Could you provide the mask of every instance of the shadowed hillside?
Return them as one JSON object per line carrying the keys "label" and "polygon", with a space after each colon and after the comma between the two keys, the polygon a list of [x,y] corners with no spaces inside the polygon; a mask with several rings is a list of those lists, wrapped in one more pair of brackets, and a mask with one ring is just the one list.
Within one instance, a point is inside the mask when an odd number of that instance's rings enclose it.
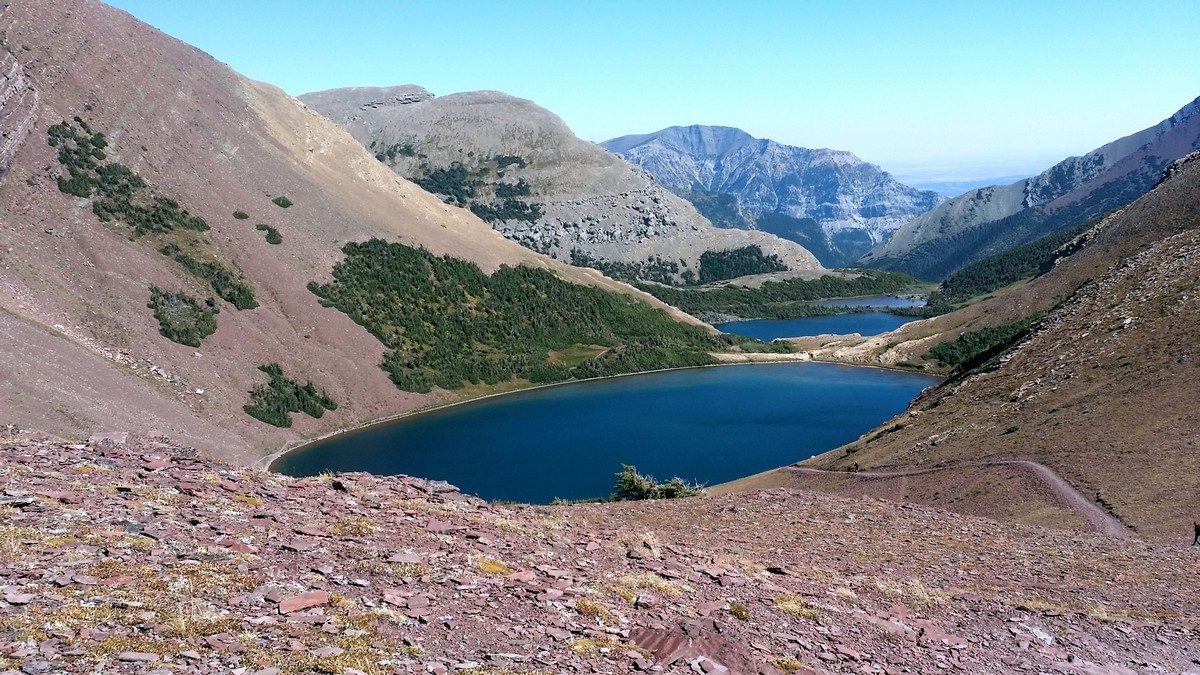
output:
{"label": "shadowed hillside", "polygon": [[[5,384],[0,404],[4,419],[73,437],[105,431],[160,432],[210,453],[247,460],[289,441],[415,408],[448,397],[439,390],[424,396],[400,391],[380,367],[385,345],[341,312],[323,306],[306,285],[327,282],[347,243],[379,238],[462,258],[491,274],[503,265],[526,264],[549,269],[564,278],[629,293],[662,308],[662,303],[590,271],[567,267],[508,241],[466,210],[453,208],[391,172],[341,129],[271,86],[247,80],[200,52],[97,2],[8,2],[0,15],[0,70],[4,75],[0,119],[6,138],[0,152],[3,188],[0,192],[0,378]],[[243,412],[252,391],[269,385],[261,365],[278,364],[286,381],[310,385],[337,405],[319,419],[297,413],[288,432],[263,423]]]}

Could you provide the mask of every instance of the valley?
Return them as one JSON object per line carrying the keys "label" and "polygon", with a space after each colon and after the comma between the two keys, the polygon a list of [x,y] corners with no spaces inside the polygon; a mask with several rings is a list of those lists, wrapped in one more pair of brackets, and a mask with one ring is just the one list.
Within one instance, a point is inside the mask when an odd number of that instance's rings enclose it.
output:
{"label": "valley", "polygon": [[[0,673],[512,674],[641,672],[795,674],[939,672],[1190,673],[1200,661],[1192,538],[1200,465],[1196,367],[1200,360],[1200,98],[1149,126],[1007,185],[974,186],[952,199],[907,185],[851,151],[801,147],[717,124],[675,125],[610,81],[593,101],[646,135],[582,134],[537,101],[489,89],[435,95],[420,85],[353,87],[358,70],[302,80],[313,92],[295,97],[135,18],[94,0],[13,0],[0,7]],[[462,59],[476,71],[529,56],[487,41],[419,56],[430,65]],[[865,140],[904,135],[883,124],[906,110],[858,103],[838,112]],[[259,45],[230,10],[222,29],[260,59],[297,43],[332,57],[312,35]],[[338,36],[356,7],[320,19],[289,6],[286,13]],[[423,34],[415,23],[389,56],[409,65]],[[660,75],[655,91],[682,77],[642,60],[634,72]],[[738,97],[719,88],[697,110],[723,109]],[[419,81],[424,70],[393,67],[385,82]],[[714,54],[743,39],[713,41]]]}

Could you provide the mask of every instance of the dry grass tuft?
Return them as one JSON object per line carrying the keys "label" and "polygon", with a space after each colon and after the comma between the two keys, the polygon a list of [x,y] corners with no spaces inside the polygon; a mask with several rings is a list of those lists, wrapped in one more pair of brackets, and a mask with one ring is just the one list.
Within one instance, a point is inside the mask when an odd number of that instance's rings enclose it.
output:
{"label": "dry grass tuft", "polygon": [[328,529],[330,533],[336,536],[351,537],[368,535],[377,532],[380,528],[370,518],[363,516],[345,516],[333,523]]}
{"label": "dry grass tuft", "polygon": [[787,614],[804,618],[814,620],[820,616],[820,610],[812,605],[802,598],[798,596],[789,594],[781,594],[775,598],[775,606],[781,611]]}
{"label": "dry grass tuft", "polygon": [[480,554],[475,554],[470,557],[471,564],[485,573],[499,575],[508,574],[512,571],[508,565],[499,560]]}
{"label": "dry grass tuft", "polygon": [[799,660],[793,657],[788,657],[775,657],[770,659],[770,663],[779,670],[789,675],[799,670],[803,665]]}
{"label": "dry grass tuft", "polygon": [[640,591],[654,591],[668,597],[678,597],[684,592],[689,592],[693,589],[685,584],[677,584],[654,573],[649,572],[635,575],[625,575],[617,578],[605,587],[630,602],[634,602],[637,598]]}
{"label": "dry grass tuft", "polygon": [[578,654],[586,654],[611,651],[624,648],[622,644],[613,638],[606,636],[594,637],[577,638],[570,640],[567,644],[569,649]]}
{"label": "dry grass tuft", "polygon": [[744,604],[735,600],[731,600],[729,603],[729,609],[734,617],[742,621],[748,621],[750,617],[750,609]]}
{"label": "dry grass tuft", "polygon": [[618,625],[619,621],[616,618],[604,604],[598,601],[587,598],[580,598],[575,601],[574,609],[581,615],[591,618],[604,625],[613,626]]}

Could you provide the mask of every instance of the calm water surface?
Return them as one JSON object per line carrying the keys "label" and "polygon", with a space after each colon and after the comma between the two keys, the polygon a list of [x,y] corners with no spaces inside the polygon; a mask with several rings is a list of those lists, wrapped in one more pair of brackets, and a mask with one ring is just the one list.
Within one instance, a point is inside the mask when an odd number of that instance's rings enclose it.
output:
{"label": "calm water surface", "polygon": [[925,300],[889,295],[876,295],[874,296],[863,296],[843,298],[836,298],[812,302],[811,305],[825,307],[866,307],[897,308],[920,307],[926,304]]}
{"label": "calm water surface", "polygon": [[864,312],[859,313],[789,319],[763,319],[733,322],[713,325],[720,331],[754,338],[768,342],[777,338],[812,336],[824,334],[843,334],[858,333],[865,336],[876,335],[893,330],[909,322],[914,321],[913,317],[900,316],[883,312]]}
{"label": "calm water surface", "polygon": [[[893,330],[916,319],[880,311],[789,319],[761,319],[714,324],[717,329],[723,332],[769,341],[779,338],[812,336],[824,334],[844,334],[857,333],[864,336],[876,335]],[[815,306],[830,307],[878,307],[882,309],[924,306],[925,300],[885,295],[878,295],[824,300],[810,303]]]}
{"label": "calm water surface", "polygon": [[622,462],[663,479],[678,475],[692,481],[714,484],[794,462],[851,441],[902,410],[917,393],[938,380],[924,375],[819,363],[787,363],[678,370],[550,387],[491,398],[409,418],[390,425],[344,435],[286,456],[272,468],[291,475],[312,475],[325,471],[368,471],[380,474],[406,474],[447,481],[484,498],[546,503],[556,497],[573,499],[608,495]]}

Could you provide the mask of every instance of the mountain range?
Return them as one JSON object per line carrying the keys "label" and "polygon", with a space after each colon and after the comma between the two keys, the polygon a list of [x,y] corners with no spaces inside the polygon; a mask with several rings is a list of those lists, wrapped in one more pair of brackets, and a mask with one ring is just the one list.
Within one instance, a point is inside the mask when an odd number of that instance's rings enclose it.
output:
{"label": "mountain range", "polygon": [[648,170],[657,182],[696,204],[698,209],[721,227],[767,231],[803,244],[828,267],[848,266],[874,245],[887,240],[899,226],[936,206],[943,198],[935,192],[918,190],[900,183],[877,166],[864,162],[847,151],[802,148],[753,137],[737,128],[695,125],[686,127],[672,127],[648,134],[630,135],[603,142],[601,146]]}
{"label": "mountain range", "polygon": [[860,259],[861,265],[905,272],[924,279],[938,280],[974,261],[1102,215],[1131,202],[1152,187],[1168,164],[1200,147],[1200,97],[1156,125],[1114,141],[1082,156],[1067,158],[1038,175],[1003,186],[992,186],[971,190],[906,223],[890,239],[875,246]]}
{"label": "mountain range", "polygon": [[497,92],[469,92],[436,97],[420,87],[408,85],[383,88],[348,88],[303,94],[300,99],[314,110],[339,123],[392,170],[438,194],[451,203],[474,210],[510,239],[566,262],[592,266],[622,278],[677,283],[700,278],[700,257],[755,246],[766,256],[776,256],[786,269],[812,276],[824,271],[816,259],[800,245],[765,232],[717,229],[690,204],[654,182],[646,173],[574,135],[559,117],[532,102]]}

